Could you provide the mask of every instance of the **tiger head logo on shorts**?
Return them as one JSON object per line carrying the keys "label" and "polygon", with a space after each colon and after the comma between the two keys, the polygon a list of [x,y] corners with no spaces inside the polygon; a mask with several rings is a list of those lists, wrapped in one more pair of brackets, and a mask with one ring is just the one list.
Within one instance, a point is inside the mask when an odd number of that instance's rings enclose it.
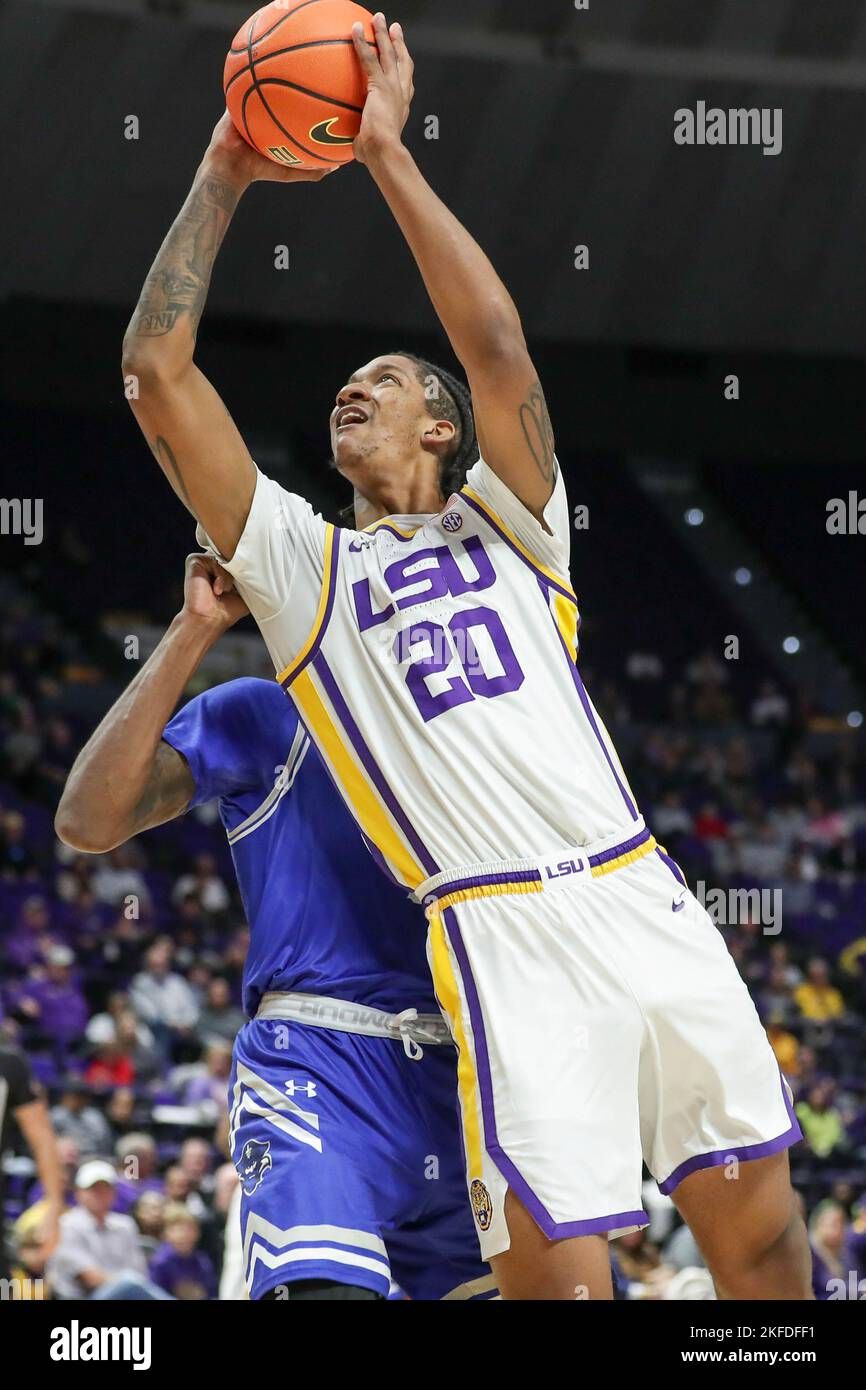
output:
{"label": "tiger head logo on shorts", "polygon": [[470,1197],[473,1213],[480,1229],[484,1232],[489,1228],[493,1215],[492,1200],[488,1190],[482,1181],[475,1179],[470,1183]]}

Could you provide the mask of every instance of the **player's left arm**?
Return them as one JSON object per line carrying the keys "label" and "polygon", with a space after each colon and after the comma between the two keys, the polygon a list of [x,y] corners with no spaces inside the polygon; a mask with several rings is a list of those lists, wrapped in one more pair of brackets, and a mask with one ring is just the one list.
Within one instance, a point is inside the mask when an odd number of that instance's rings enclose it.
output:
{"label": "player's left arm", "polygon": [[353,43],[369,83],[360,130],[354,142],[355,157],[366,165],[389,206],[413,254],[437,314],[466,373],[472,394],[476,429],[483,459],[539,521],[557,480],[553,433],[541,386],[527,348],[517,309],[503,282],[477,243],[429,186],[400,138],[413,93],[413,66],[399,24],[388,26],[380,14],[374,21],[376,49],[366,42],[360,25],[353,27]]}

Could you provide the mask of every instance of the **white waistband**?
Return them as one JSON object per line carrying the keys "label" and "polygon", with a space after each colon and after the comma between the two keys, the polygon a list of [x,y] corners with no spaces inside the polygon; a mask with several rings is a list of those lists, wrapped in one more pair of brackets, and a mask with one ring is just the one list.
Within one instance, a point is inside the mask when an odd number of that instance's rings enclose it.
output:
{"label": "white waistband", "polygon": [[577,869],[590,858],[625,844],[646,831],[644,817],[639,817],[629,825],[601,838],[582,844],[568,845],[526,858],[474,863],[444,870],[421,883],[410,895],[414,901],[426,905],[443,895],[440,889],[455,882],[495,875],[501,877],[541,870],[561,862],[573,862]]}
{"label": "white waistband", "polygon": [[447,1025],[441,1016],[433,1014],[420,1014],[412,1008],[393,1014],[354,1002],[301,992],[268,992],[263,996],[255,1016],[259,1019],[294,1021],[306,1025],[370,1036],[380,1036],[402,1041],[407,1056],[418,1061],[424,1055],[420,1044],[437,1045],[450,1044],[452,1040]]}

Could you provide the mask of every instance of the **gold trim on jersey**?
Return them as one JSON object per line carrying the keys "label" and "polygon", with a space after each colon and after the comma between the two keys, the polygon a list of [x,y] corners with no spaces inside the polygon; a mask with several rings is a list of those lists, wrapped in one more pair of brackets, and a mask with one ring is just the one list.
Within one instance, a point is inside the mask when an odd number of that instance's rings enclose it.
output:
{"label": "gold trim on jersey", "polygon": [[469,485],[465,484],[461,491],[475,503],[489,519],[493,523],[504,532],[508,539],[532,566],[555,583],[566,589],[576,605],[578,601],[568,577],[559,574],[541,562],[514,533],[494,509]]}
{"label": "gold trim on jersey", "polygon": [[481,1125],[478,1101],[479,1090],[473,1055],[469,1048],[463,1024],[460,993],[441,912],[437,911],[431,918],[429,933],[431,970],[436,996],[449,1022],[458,1052],[457,1074],[468,1174],[469,1178],[481,1178],[483,1174]]}
{"label": "gold trim on jersey", "polygon": [[553,615],[572,662],[576,662],[577,656],[577,634],[579,618],[579,614],[576,602],[572,602],[559,592],[552,590],[553,608]]}
{"label": "gold trim on jersey", "polygon": [[418,531],[422,529],[423,523],[410,529],[396,525],[390,518],[386,517],[378,520],[363,529],[363,533],[373,533],[379,528],[386,525],[392,530],[407,539],[412,538]]}
{"label": "gold trim on jersey", "polygon": [[343,791],[363,831],[382,854],[397,877],[411,888],[417,887],[428,876],[411,853],[367,773],[357,760],[327,708],[309,667],[299,674],[292,685],[291,694],[299,709],[305,724],[317,743],[320,751]]}
{"label": "gold trim on jersey", "polygon": [[326,522],[322,584],[318,606],[312,627],[307,639],[294,659],[276,678],[282,686],[290,680],[308,655],[319,635],[326,615],[331,589],[335,576],[332,572],[332,563],[335,540],[335,525]]}

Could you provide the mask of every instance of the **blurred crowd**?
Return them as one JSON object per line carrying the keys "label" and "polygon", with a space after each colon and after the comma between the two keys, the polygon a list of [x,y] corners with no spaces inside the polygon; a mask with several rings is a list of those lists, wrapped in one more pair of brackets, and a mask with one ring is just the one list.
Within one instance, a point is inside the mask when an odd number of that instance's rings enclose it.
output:
{"label": "blurred crowd", "polygon": [[[74,756],[128,671],[104,672],[90,645],[5,578],[0,587],[0,819],[0,1042],[23,1050],[51,1101],[51,1117],[62,1148],[68,1203],[60,1246],[45,1268],[37,1235],[41,1192],[25,1162],[7,1164],[6,1211],[18,1271],[38,1279],[55,1297],[75,1297],[68,1248],[110,1228],[120,1271],[133,1272],[152,1297],[215,1298],[222,1275],[225,1297],[240,1296],[223,1264],[226,1216],[237,1197],[237,1176],[227,1154],[227,1091],[233,1037],[242,1023],[240,985],[248,933],[215,807],[204,807],[107,855],[79,855],[60,844],[53,832],[53,809]],[[797,696],[763,674],[754,680],[706,651],[673,669],[671,655],[649,650],[623,654],[618,668],[584,675],[614,737],[649,825],[712,913],[755,1001],[793,1095],[806,1142],[791,1150],[792,1169],[811,1231],[817,1297],[866,1296],[866,761],[855,731],[818,729]],[[647,1183],[651,1227],[615,1244],[621,1286],[631,1298],[700,1298],[713,1296],[698,1252],[670,1203]]]}

